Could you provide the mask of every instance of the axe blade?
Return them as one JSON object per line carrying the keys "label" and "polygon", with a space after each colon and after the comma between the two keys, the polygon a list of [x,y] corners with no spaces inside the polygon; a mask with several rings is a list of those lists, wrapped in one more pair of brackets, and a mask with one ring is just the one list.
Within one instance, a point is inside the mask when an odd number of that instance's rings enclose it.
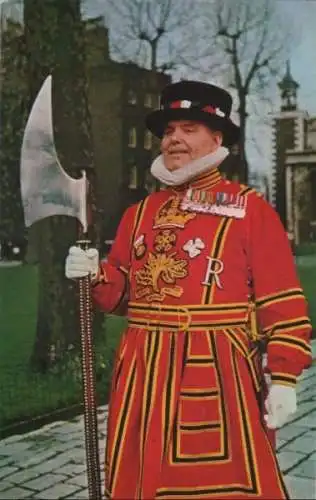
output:
{"label": "axe blade", "polygon": [[63,169],[59,161],[54,142],[52,115],[52,78],[50,74],[45,80],[35,100],[28,118],[24,133],[21,151],[20,166],[20,173],[21,195],[24,212],[25,224],[28,227],[38,220],[55,215],[65,215],[75,217],[80,221],[83,227],[83,232],[87,232],[87,209],[86,205],[87,189],[87,181],[85,171],[80,179],[73,179]]}

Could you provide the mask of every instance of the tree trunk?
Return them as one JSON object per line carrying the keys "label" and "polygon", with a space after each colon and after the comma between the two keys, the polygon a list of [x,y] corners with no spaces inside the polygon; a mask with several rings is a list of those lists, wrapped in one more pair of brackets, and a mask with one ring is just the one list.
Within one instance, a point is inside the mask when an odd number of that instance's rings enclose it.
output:
{"label": "tree trunk", "polygon": [[150,63],[152,72],[157,70],[157,61],[158,47],[159,37],[157,36],[150,42],[151,58],[151,63]]}
{"label": "tree trunk", "polygon": [[[6,16],[7,12],[4,5],[0,5],[1,20],[6,21],[3,25],[0,34],[1,80],[0,89],[0,124],[0,213],[0,242],[3,248],[7,247],[8,252],[1,256],[11,259],[13,254],[10,250],[10,242],[14,246],[24,247],[24,229],[23,214],[20,196],[19,183],[20,148],[22,137],[22,131],[26,113],[26,104],[25,99],[26,95],[25,74],[25,58],[23,40],[21,36],[22,29],[21,25]],[[18,258],[23,258],[23,253]]]}
{"label": "tree trunk", "polygon": [[247,114],[247,107],[246,96],[241,90],[239,93],[239,107],[238,111],[240,119],[240,137],[238,145],[239,147],[240,177],[240,181],[246,184],[248,183],[249,173],[248,171],[249,169],[246,152],[246,136]]}
{"label": "tree trunk", "polygon": [[[83,26],[81,21],[80,0],[24,0],[24,6],[26,47],[28,58],[28,78],[31,106],[43,81],[51,73],[53,77],[53,118],[55,143],[62,166],[71,176],[78,177],[82,168],[92,171],[92,155],[89,114],[86,99],[86,91]],[[31,360],[31,368],[45,371],[55,359],[59,359],[71,345],[79,346],[78,302],[75,284],[64,277],[64,264],[68,249],[77,239],[77,223],[75,219],[63,216],[57,216],[38,222],[31,228],[29,244],[35,246],[39,270],[39,295],[36,339]]]}

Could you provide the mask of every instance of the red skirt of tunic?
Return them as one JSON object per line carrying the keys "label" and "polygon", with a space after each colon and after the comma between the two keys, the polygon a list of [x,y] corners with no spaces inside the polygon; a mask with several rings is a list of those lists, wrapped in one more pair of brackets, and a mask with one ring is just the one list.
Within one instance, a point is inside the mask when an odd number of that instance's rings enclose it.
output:
{"label": "red skirt of tunic", "polygon": [[147,331],[143,329],[129,327],[122,338],[115,366],[111,392],[106,453],[105,490],[111,499],[211,499],[228,498],[284,499],[288,497],[272,445],[262,421],[258,396],[260,392],[257,374],[256,355],[245,348],[245,332],[239,329],[179,332],[167,330]]}

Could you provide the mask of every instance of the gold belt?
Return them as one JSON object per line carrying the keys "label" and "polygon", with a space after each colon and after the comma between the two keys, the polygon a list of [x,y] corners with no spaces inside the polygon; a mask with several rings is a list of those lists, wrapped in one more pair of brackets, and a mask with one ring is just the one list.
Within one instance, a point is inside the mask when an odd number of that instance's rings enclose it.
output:
{"label": "gold belt", "polygon": [[146,304],[129,302],[127,318],[129,326],[134,327],[143,328],[149,330],[164,329],[185,331],[189,330],[214,329],[219,329],[235,327],[244,327],[248,321],[248,303],[230,304],[202,305],[192,305],[170,306],[158,304]]}

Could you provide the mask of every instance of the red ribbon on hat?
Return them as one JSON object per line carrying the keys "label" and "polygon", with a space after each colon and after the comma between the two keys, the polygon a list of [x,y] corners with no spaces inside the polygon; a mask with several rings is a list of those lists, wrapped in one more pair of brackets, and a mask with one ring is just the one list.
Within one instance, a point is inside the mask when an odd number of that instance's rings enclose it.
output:
{"label": "red ribbon on hat", "polygon": [[181,108],[182,102],[183,101],[180,100],[176,101],[170,103],[170,108],[173,109]]}
{"label": "red ribbon on hat", "polygon": [[[184,100],[186,101],[181,100],[177,100],[170,103],[169,106],[171,109],[190,108],[192,103],[190,101]],[[216,109],[215,107],[211,105],[208,105],[201,108],[201,110],[210,114],[216,114]],[[189,105],[184,106],[184,102]]]}
{"label": "red ribbon on hat", "polygon": [[212,107],[214,106],[208,105],[204,107],[203,106],[202,111],[204,111],[211,114],[216,114],[216,108]]}

